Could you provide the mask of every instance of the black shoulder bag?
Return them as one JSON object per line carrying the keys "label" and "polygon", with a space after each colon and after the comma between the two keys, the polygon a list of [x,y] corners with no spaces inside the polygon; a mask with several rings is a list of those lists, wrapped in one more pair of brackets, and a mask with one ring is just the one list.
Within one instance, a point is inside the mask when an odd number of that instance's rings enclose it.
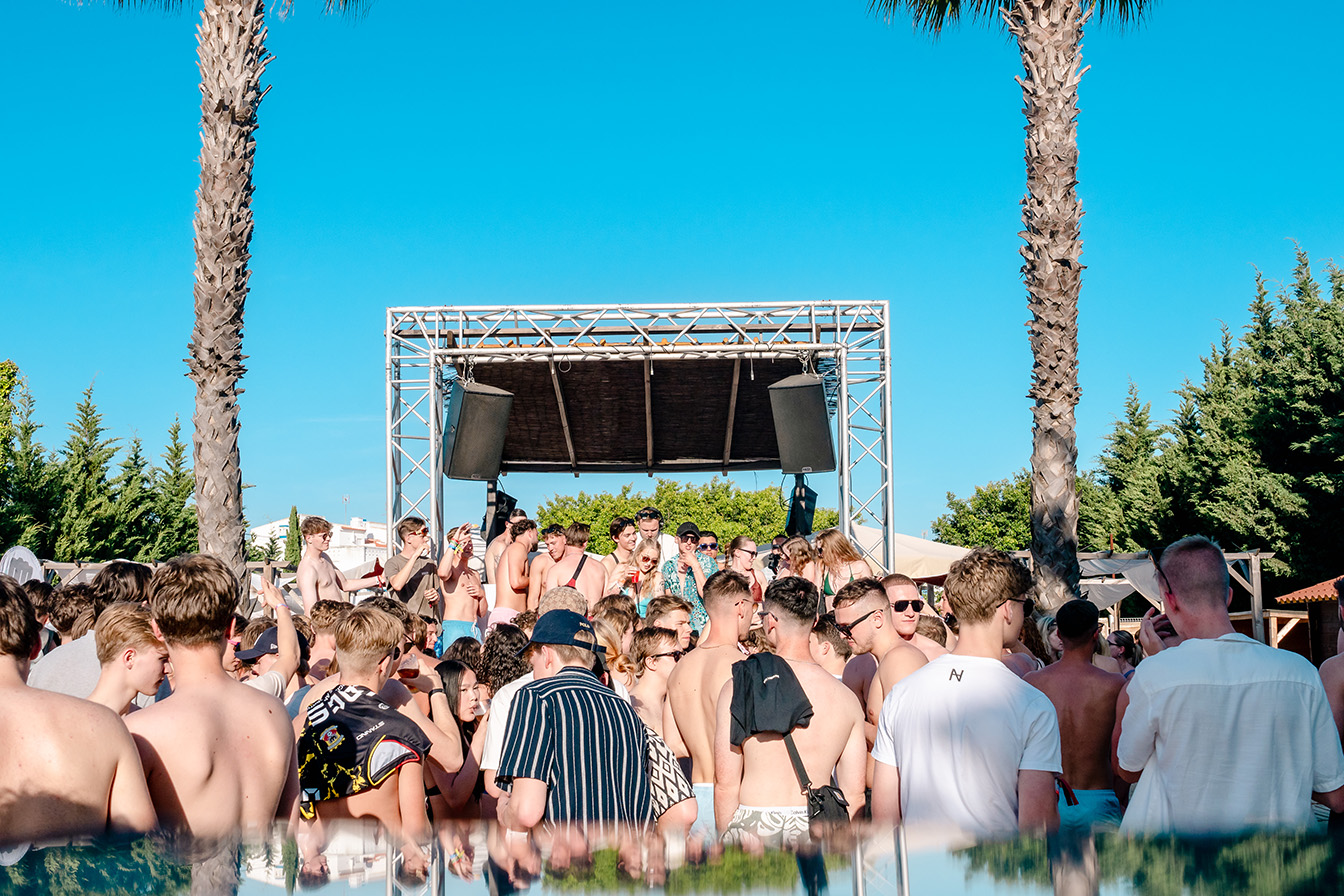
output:
{"label": "black shoulder bag", "polygon": [[783,736],[796,776],[807,797],[808,813],[810,821],[824,825],[843,825],[849,823],[850,815],[847,802],[841,790],[829,784],[813,789],[790,733]]}

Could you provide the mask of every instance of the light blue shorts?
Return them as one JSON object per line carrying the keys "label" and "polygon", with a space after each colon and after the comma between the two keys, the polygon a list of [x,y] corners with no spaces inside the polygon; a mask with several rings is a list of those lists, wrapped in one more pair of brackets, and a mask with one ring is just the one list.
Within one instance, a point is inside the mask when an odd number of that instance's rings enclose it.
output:
{"label": "light blue shorts", "polygon": [[1063,791],[1059,792],[1058,803],[1061,831],[1088,833],[1097,828],[1117,828],[1121,822],[1122,812],[1114,790],[1080,790],[1073,791],[1079,805],[1068,807]]}
{"label": "light blue shorts", "polygon": [[440,643],[444,649],[460,637],[471,637],[480,642],[482,639],[479,630],[474,622],[461,620],[446,620],[441,621],[441,636]]}

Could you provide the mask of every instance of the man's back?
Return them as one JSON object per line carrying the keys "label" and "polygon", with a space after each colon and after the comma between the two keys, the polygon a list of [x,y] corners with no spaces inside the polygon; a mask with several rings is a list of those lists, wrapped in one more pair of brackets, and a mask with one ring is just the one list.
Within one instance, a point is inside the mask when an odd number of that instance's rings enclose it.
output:
{"label": "man's back", "polygon": [[745,658],[734,644],[715,647],[699,647],[691,651],[677,665],[668,680],[668,701],[676,726],[692,760],[692,783],[712,783],[714,779],[714,745],[716,706],[720,691],[731,678],[733,664]]}
{"label": "man's back", "polygon": [[1310,821],[1311,792],[1327,792],[1344,785],[1344,756],[1318,675],[1309,662],[1296,654],[1267,647],[1239,634],[1193,639],[1146,658],[1130,679],[1117,756],[1122,768],[1143,773],[1133,793],[1122,827],[1123,831],[1175,831],[1189,833],[1237,831],[1252,827],[1303,827]]}
{"label": "man's back", "polygon": [[282,703],[270,696],[223,677],[181,688],[170,697],[128,717],[127,724],[135,738],[162,827],[185,830],[200,838],[267,829],[276,817],[283,798],[290,801],[297,793],[292,725]]}
{"label": "man's back", "polygon": [[495,569],[497,575],[490,580],[495,582],[496,590],[495,608],[511,609],[523,612],[527,607],[527,562],[529,551],[528,543],[515,542],[505,548]]}
{"label": "man's back", "polygon": [[1111,762],[1111,736],[1114,729],[1117,697],[1125,682],[1122,676],[1103,671],[1089,663],[1071,661],[1067,658],[1040,671],[1029,674],[1024,681],[1043,692],[1055,707],[1060,731],[1063,777],[1074,789],[1103,790],[1112,788],[1114,784]]}
{"label": "man's back", "polygon": [[558,586],[567,585],[577,588],[587,598],[590,609],[602,598],[606,580],[606,570],[601,562],[581,551],[572,553],[568,552],[546,573],[546,590]]}
{"label": "man's back", "polygon": [[1053,706],[1043,694],[1023,682],[998,659],[950,654],[936,659],[895,685],[882,709],[873,754],[876,760],[899,769],[902,818],[911,826],[926,826],[938,834],[968,834],[975,837],[1015,835],[1018,829],[1018,783],[1020,771],[1060,772],[1059,728]]}
{"label": "man's back", "polygon": [[[788,661],[814,710],[809,725],[793,729],[792,736],[813,787],[829,783],[834,772],[852,807],[860,805],[863,798],[863,777],[867,753],[862,709],[848,688],[815,663],[804,663]],[[742,774],[739,804],[747,806],[801,806],[806,804],[782,737],[762,734],[749,737],[742,743]]]}
{"label": "man's back", "polygon": [[25,687],[0,688],[0,806],[0,844],[84,834],[102,834],[109,830],[146,831],[154,828],[155,816],[135,746],[118,717],[105,707],[67,696]]}

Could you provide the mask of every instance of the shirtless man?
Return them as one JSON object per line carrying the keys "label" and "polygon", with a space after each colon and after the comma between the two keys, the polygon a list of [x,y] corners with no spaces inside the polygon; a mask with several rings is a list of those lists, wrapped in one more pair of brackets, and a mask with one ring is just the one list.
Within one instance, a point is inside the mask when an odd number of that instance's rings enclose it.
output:
{"label": "shirtless man", "polygon": [[528,517],[526,512],[520,509],[515,509],[510,514],[501,534],[492,540],[487,547],[483,555],[484,581],[497,584],[499,580],[496,574],[499,561],[505,551],[514,542],[513,524]]}
{"label": "shirtless man", "polygon": [[330,545],[332,534],[332,525],[322,517],[310,516],[303,520],[300,530],[305,546],[305,550],[298,569],[297,583],[302,596],[305,615],[310,614],[312,606],[317,600],[342,600],[350,603],[348,593],[386,584],[385,579],[380,575],[369,576],[348,582],[341,572],[337,570],[325,551]]}
{"label": "shirtless man", "polygon": [[691,761],[690,779],[696,794],[700,815],[691,833],[696,838],[708,836],[717,841],[719,830],[714,826],[713,793],[715,770],[714,749],[717,718],[716,705],[724,685],[730,681],[732,666],[745,658],[738,642],[750,631],[753,605],[747,579],[733,571],[720,571],[706,581],[704,602],[711,624],[708,635],[677,663],[668,680],[667,711],[664,716],[665,740],[679,739],[685,746]]}
{"label": "shirtless man", "polygon": [[461,637],[472,637],[479,641],[483,640],[476,622],[486,617],[488,605],[479,575],[468,566],[474,549],[470,535],[470,524],[457,529],[455,544],[459,546],[455,551],[451,540],[437,569],[442,586],[441,611],[441,643],[447,645]]}
{"label": "shirtless man", "polygon": [[907,576],[898,573],[884,577],[881,581],[891,605],[896,632],[905,642],[918,649],[930,660],[947,653],[947,648],[932,639],[918,633],[919,619],[926,609],[932,611],[921,597],[917,584]]}
{"label": "shirtless man", "polygon": [[[679,646],[676,632],[658,627],[645,627],[635,634],[630,656],[638,675],[636,683],[630,690],[632,705],[644,723],[661,736],[664,732],[664,720],[669,676],[685,653]],[[671,745],[675,753],[678,746]]]}
{"label": "shirtless man", "polygon": [[502,553],[493,580],[496,584],[495,609],[522,612],[528,610],[528,596],[530,584],[528,565],[528,557],[538,544],[539,535],[536,522],[525,518],[511,523],[511,542]]}
{"label": "shirtless man", "polygon": [[[834,615],[836,625],[853,646],[854,656],[846,666],[845,682],[865,706],[869,726],[875,726],[885,696],[896,683],[928,662],[924,654],[901,638],[895,627],[886,593],[877,579],[865,577],[849,583],[840,589],[834,600]],[[876,731],[870,727],[870,735]]]}
{"label": "shirtless man", "polygon": [[65,695],[30,688],[25,684],[29,666],[41,647],[40,630],[33,607],[22,587],[11,577],[0,575],[0,845],[118,832],[145,832],[155,829],[157,822],[135,746],[116,714],[106,707]]}
{"label": "shirtless man", "polygon": [[298,740],[299,768],[304,818],[318,821],[318,831],[305,845],[305,870],[323,869],[322,832],[336,822],[364,818],[375,819],[389,831],[389,841],[400,844],[406,872],[422,877],[428,870],[428,859],[421,845],[430,839],[422,766],[432,745],[424,731],[377,696],[400,665],[404,639],[402,623],[387,613],[364,604],[343,618],[336,626],[337,657],[342,683],[311,703],[304,714],[305,725]]}
{"label": "shirtless man", "polygon": [[545,586],[547,574],[552,566],[563,556],[567,543],[564,528],[556,524],[551,524],[541,531],[540,537],[547,549],[531,561],[528,576],[529,580],[527,610],[536,610],[543,592],[548,590]]}
{"label": "shirtless man", "polygon": [[[781,735],[789,732],[812,786],[829,785],[833,774],[853,817],[863,808],[866,747],[863,708],[845,686],[811,659],[809,641],[816,618],[816,590],[788,585],[803,581],[793,578],[766,590],[761,611],[765,636],[775,652],[756,655],[735,668],[719,694],[714,745],[715,769],[714,803],[716,823],[725,831],[724,841],[751,847],[794,848],[810,839],[808,804]],[[802,689],[793,702],[784,699],[794,682]],[[775,700],[762,702],[744,699],[769,693]]]}
{"label": "shirtless man", "polygon": [[1043,670],[1028,674],[1024,680],[1044,693],[1055,707],[1060,731],[1063,779],[1072,787],[1079,804],[1070,807],[1061,789],[1058,805],[1061,829],[1088,834],[1095,825],[1119,826],[1121,815],[1111,763],[1111,737],[1114,729],[1118,696],[1126,681],[1122,676],[1098,669],[1091,661],[1093,646],[1099,630],[1099,611],[1089,600],[1072,600],[1061,606],[1056,615],[1057,630],[1064,647],[1061,659]]}
{"label": "shirtless man", "polygon": [[95,642],[102,671],[98,682],[88,699],[124,716],[133,709],[133,700],[139,695],[155,697],[165,676],[168,657],[166,647],[154,634],[148,610],[139,604],[119,602],[111,605],[100,614],[95,633]]}
{"label": "shirtless man", "polygon": [[603,597],[607,578],[606,567],[585,552],[590,538],[590,529],[588,525],[575,521],[565,530],[566,546],[563,554],[547,572],[545,586],[547,590],[562,585],[577,588],[588,600],[590,609]]}
{"label": "shirtless man", "polygon": [[604,557],[602,561],[608,575],[605,593],[616,593],[626,587],[635,569],[634,551],[640,539],[640,534],[633,519],[620,516],[616,516],[610,524],[609,533],[614,545],[613,551]]}
{"label": "shirtless man", "polygon": [[266,836],[274,819],[289,819],[296,805],[298,784],[290,719],[279,699],[236,682],[222,667],[225,639],[240,589],[234,574],[218,559],[209,555],[183,555],[158,568],[151,579],[149,599],[151,616],[167,647],[173,670],[173,695],[125,718],[136,743],[162,826],[205,839],[235,836]]}

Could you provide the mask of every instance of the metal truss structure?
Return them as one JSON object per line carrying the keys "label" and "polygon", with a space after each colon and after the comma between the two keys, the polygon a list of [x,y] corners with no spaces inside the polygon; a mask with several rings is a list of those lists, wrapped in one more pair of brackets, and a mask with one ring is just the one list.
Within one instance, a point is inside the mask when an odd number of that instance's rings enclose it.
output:
{"label": "metal truss structure", "polygon": [[889,569],[894,534],[891,421],[891,352],[889,310],[887,302],[814,301],[800,304],[760,303],[605,305],[562,307],[530,306],[389,307],[386,322],[386,424],[387,510],[389,525],[412,513],[427,520],[437,544],[443,535],[443,474],[441,454],[445,394],[453,377],[473,379],[476,366],[523,361],[563,366],[591,361],[643,361],[648,369],[659,361],[713,359],[798,359],[804,369],[823,373],[834,408],[841,530],[849,537],[857,520],[872,521],[884,534],[877,563]]}

